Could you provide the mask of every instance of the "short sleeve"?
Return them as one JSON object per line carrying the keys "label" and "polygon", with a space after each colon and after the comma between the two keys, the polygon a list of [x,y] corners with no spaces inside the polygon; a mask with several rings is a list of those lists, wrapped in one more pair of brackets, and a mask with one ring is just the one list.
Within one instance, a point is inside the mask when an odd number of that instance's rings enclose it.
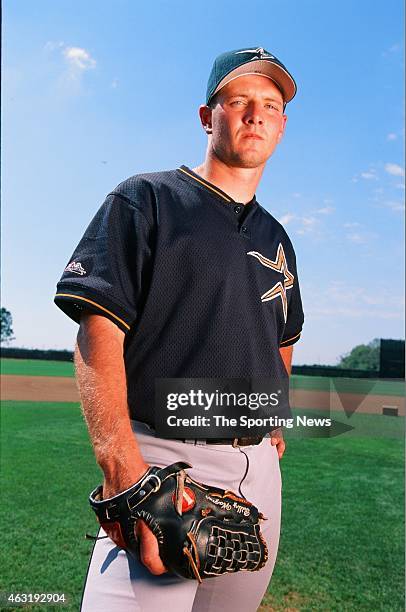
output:
{"label": "short sleeve", "polygon": [[153,229],[139,208],[128,199],[116,194],[109,194],[88,227],[68,263],[58,284],[54,302],[60,309],[79,324],[81,313],[85,309],[105,316],[118,325],[124,332],[128,332],[137,320],[144,304],[148,290],[153,248]]}
{"label": "short sleeve", "polygon": [[296,265],[295,267],[295,276],[292,288],[289,292],[288,297],[288,303],[287,318],[282,339],[280,343],[280,347],[284,347],[292,345],[298,341],[300,337],[304,320],[304,315],[302,305],[299,283],[297,274]]}

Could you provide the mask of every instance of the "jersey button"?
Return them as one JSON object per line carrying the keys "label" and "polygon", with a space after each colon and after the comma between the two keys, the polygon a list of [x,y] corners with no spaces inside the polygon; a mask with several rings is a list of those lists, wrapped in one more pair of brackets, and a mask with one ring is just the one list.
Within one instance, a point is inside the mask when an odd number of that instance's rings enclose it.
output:
{"label": "jersey button", "polygon": [[241,227],[242,234],[243,233],[247,233],[248,231],[247,225],[246,227],[245,225]]}
{"label": "jersey button", "polygon": [[234,207],[234,210],[235,214],[239,214],[241,212],[242,208],[242,207],[237,205],[237,206]]}

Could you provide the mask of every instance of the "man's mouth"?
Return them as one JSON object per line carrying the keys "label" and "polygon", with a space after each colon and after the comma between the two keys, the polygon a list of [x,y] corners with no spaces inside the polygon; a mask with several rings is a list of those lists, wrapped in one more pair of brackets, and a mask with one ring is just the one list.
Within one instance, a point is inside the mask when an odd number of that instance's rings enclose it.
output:
{"label": "man's mouth", "polygon": [[255,133],[250,133],[245,135],[244,134],[244,138],[251,138],[259,140],[263,140],[263,138],[257,134]]}

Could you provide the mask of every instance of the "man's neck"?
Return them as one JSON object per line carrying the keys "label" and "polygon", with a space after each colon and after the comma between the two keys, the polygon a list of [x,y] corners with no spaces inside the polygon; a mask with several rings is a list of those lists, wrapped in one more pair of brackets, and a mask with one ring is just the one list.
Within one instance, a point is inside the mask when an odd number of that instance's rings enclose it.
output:
{"label": "man's neck", "polygon": [[206,156],[204,163],[193,169],[194,172],[226,193],[231,196],[234,201],[245,204],[251,201],[255,193],[258,184],[261,178],[264,166],[253,168],[230,167],[217,158]]}

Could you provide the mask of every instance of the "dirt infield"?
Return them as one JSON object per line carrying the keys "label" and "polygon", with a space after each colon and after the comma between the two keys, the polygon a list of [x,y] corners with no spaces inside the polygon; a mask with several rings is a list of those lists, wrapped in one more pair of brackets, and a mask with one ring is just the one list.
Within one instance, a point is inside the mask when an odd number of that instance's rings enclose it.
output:
{"label": "dirt infield", "polygon": [[63,402],[79,402],[79,397],[78,392],[74,378],[46,376],[33,376],[1,375],[1,400],[36,401]]}
{"label": "dirt infield", "polygon": [[[397,396],[368,394],[366,395],[343,393],[299,389],[295,389],[290,391],[290,399],[292,408],[312,409],[319,409],[341,411],[375,414],[382,414],[384,407],[397,409],[399,416],[405,416],[405,398]],[[1,375],[1,400],[64,402],[79,402],[79,397],[74,378],[60,377]]]}

